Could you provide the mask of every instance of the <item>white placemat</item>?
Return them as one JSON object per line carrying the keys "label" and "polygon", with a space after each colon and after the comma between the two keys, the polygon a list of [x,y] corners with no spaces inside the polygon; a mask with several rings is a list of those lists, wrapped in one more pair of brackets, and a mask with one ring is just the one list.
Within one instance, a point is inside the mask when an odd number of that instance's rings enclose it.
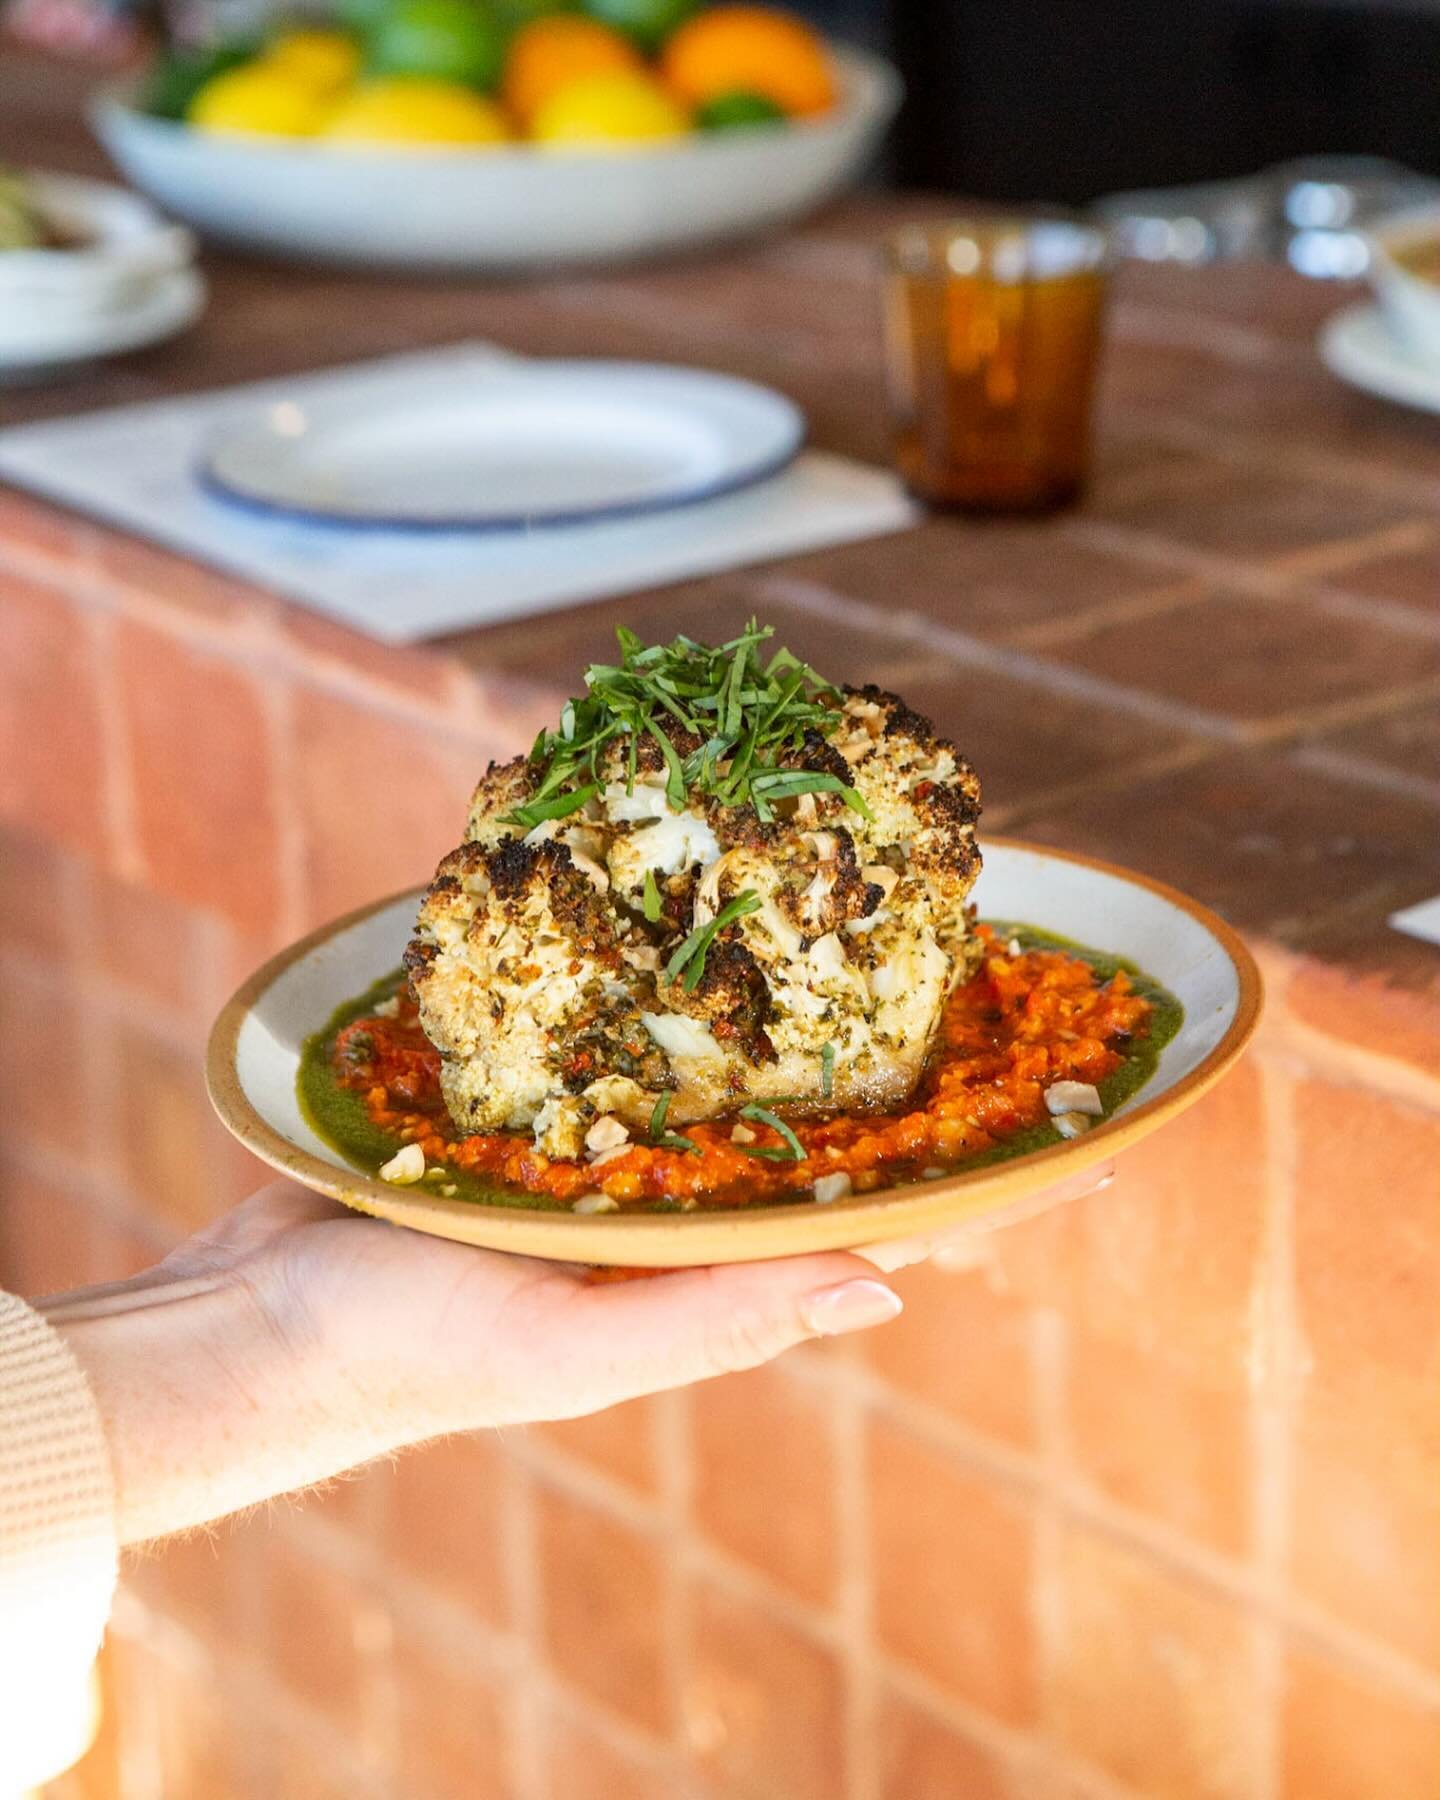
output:
{"label": "white placemat", "polygon": [[296,523],[253,516],[203,491],[194,477],[200,447],[219,426],[261,404],[341,392],[363,395],[368,383],[393,381],[397,369],[448,364],[459,381],[504,354],[488,345],[470,343],[343,368],[0,431],[0,477],[240,575],[384,641],[406,642],[905,528],[918,513],[890,473],[820,452],[805,452],[785,473],[756,487],[706,503],[633,519],[518,532],[411,533]]}

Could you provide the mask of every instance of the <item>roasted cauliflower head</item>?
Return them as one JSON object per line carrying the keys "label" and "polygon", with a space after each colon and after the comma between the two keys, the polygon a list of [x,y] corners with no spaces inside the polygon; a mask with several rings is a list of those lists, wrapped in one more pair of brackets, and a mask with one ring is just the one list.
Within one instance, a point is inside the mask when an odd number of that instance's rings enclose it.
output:
{"label": "roasted cauliflower head", "polygon": [[[631,686],[609,699],[591,671],[591,693],[529,757],[491,768],[474,793],[464,844],[443,861],[422,906],[406,962],[426,1033],[441,1052],[444,1094],[457,1126],[466,1132],[530,1127],[542,1152],[569,1158],[648,1134],[659,1111],[667,1130],[757,1101],[861,1111],[894,1108],[916,1087],[951,988],[974,964],[969,893],[979,871],[979,783],[967,762],[903,701],[874,687],[832,690],[784,654],[762,664],[755,630],[717,652],[680,641],[662,651],[627,650],[622,675],[643,655]],[[677,708],[644,705],[648,682],[665,669]]]}

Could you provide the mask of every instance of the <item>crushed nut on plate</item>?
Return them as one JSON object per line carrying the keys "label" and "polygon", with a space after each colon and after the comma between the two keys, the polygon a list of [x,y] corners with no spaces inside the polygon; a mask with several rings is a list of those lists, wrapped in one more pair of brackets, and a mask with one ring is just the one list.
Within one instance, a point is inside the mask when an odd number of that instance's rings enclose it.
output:
{"label": "crushed nut on plate", "polygon": [[420,1181],[425,1175],[426,1167],[424,1151],[418,1143],[405,1144],[379,1171],[380,1178],[390,1183],[398,1185],[411,1185]]}
{"label": "crushed nut on plate", "polygon": [[1103,1117],[1104,1107],[1098,1090],[1094,1085],[1071,1080],[1062,1080],[1052,1084],[1045,1092],[1045,1100],[1048,1111],[1054,1116],[1070,1113],[1080,1113],[1095,1117]]}

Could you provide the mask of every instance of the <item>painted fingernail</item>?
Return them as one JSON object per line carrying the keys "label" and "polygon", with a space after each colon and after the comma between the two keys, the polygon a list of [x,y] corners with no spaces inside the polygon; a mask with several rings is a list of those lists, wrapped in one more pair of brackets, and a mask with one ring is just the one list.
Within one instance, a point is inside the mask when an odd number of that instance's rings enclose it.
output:
{"label": "painted fingernail", "polygon": [[811,1295],[802,1308],[805,1324],[818,1336],[832,1336],[870,1328],[894,1320],[904,1307],[898,1294],[881,1282],[861,1277]]}

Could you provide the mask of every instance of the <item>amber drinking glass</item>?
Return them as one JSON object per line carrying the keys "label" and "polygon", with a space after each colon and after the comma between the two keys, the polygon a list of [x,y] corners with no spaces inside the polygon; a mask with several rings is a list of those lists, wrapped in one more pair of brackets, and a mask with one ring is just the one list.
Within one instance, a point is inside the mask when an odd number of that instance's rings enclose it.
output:
{"label": "amber drinking glass", "polygon": [[976,512],[1028,512],[1055,509],[1077,498],[1088,469],[1091,403],[1103,322],[1109,246],[1103,227],[1059,214],[987,219],[905,229],[892,240],[886,282],[886,334],[898,467],[910,490],[930,505]]}

